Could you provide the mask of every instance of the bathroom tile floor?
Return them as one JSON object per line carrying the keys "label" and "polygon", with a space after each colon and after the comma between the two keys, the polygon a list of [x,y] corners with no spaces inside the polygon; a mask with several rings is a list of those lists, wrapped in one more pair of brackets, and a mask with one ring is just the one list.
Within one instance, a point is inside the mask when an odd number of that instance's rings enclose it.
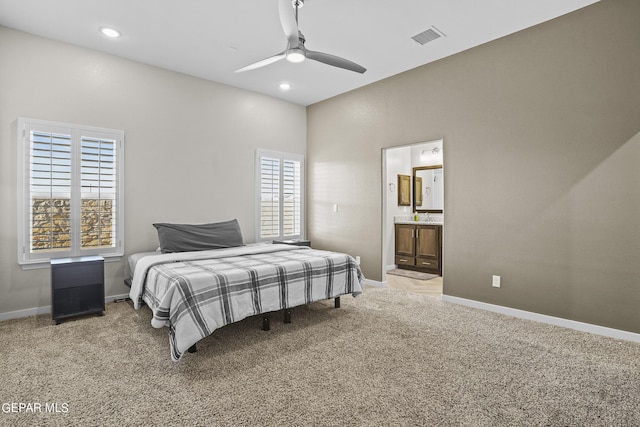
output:
{"label": "bathroom tile floor", "polygon": [[418,280],[405,277],[387,274],[386,277],[387,286],[391,288],[404,290],[410,292],[424,294],[435,297],[442,297],[442,291],[443,281],[441,276],[428,280]]}

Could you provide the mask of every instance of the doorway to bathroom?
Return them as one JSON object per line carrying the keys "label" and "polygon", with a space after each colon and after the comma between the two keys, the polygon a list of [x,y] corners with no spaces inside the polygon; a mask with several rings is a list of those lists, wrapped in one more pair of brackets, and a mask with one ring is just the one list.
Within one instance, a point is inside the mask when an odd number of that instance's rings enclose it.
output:
{"label": "doorway to bathroom", "polygon": [[439,139],[383,149],[382,158],[382,175],[383,179],[382,210],[383,225],[382,230],[382,281],[387,287],[438,297],[442,296],[442,235],[444,231],[444,172],[443,140]]}

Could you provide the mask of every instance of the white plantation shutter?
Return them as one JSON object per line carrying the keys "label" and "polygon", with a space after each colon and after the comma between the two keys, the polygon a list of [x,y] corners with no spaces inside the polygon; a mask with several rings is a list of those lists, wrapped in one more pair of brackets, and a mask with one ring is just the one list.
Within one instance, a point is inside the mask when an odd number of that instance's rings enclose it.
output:
{"label": "white plantation shutter", "polygon": [[30,248],[31,252],[64,251],[71,251],[71,215],[70,206],[72,169],[71,164],[71,135],[63,133],[36,131],[31,131],[30,136],[29,159],[29,176],[30,194],[27,224],[30,231]]}
{"label": "white plantation shutter", "polygon": [[120,131],[28,119],[18,119],[19,166],[20,186],[18,193],[19,264],[36,264],[45,262],[54,257],[81,256],[88,255],[119,256],[123,255],[122,181],[123,151],[124,133]]}
{"label": "white plantation shutter", "polygon": [[117,168],[116,159],[116,140],[86,137],[81,137],[81,212],[82,216],[81,239],[81,245],[83,249],[96,248],[115,248],[115,237],[117,233],[117,212],[116,187],[117,181],[116,172]]}
{"label": "white plantation shutter", "polygon": [[302,216],[301,205],[301,162],[284,159],[283,162],[283,173],[282,177],[283,191],[283,225],[282,232],[284,237],[301,236],[301,220]]}
{"label": "white plantation shutter", "polygon": [[258,150],[256,156],[256,228],[259,241],[265,240],[288,239],[303,239],[304,199],[304,162],[303,156],[299,155]]}
{"label": "white plantation shutter", "polygon": [[274,238],[278,238],[280,234],[280,160],[277,158],[263,157],[260,160],[260,239]]}

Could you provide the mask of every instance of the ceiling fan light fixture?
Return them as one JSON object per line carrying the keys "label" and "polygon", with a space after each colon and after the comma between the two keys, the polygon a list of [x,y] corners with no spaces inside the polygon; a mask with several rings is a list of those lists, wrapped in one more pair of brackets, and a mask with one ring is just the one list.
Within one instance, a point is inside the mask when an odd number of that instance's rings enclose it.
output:
{"label": "ceiling fan light fixture", "polygon": [[286,55],[286,58],[289,62],[294,63],[299,63],[304,61],[306,57],[306,56],[302,50],[303,49],[295,48],[289,50]]}

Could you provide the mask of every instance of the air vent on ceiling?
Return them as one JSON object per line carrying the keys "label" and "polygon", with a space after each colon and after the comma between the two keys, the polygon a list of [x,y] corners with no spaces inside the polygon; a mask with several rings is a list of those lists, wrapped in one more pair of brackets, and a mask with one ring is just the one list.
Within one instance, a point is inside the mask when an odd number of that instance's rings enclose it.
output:
{"label": "air vent on ceiling", "polygon": [[412,37],[413,40],[422,45],[437,39],[446,35],[440,31],[434,26],[433,26],[428,29]]}

